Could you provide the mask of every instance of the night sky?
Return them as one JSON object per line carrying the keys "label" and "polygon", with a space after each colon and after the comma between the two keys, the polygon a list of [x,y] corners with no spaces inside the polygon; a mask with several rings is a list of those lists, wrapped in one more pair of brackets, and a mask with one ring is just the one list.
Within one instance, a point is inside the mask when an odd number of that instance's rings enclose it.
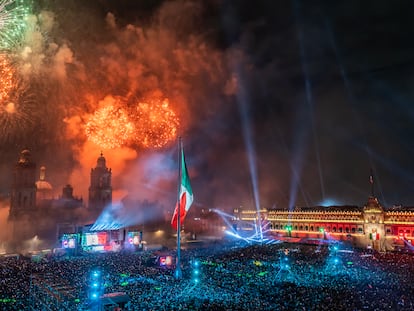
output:
{"label": "night sky", "polygon": [[173,210],[177,180],[177,139],[171,140],[161,148],[144,147],[136,143],[126,143],[116,149],[106,149],[91,142],[85,134],[85,124],[102,103],[117,97],[127,98],[128,106],[156,94],[167,99],[179,118],[178,134],[182,139],[197,208],[219,208],[229,211],[239,206],[252,208],[257,204],[264,208],[330,204],[363,206],[371,192],[369,177],[372,169],[374,180],[374,192],[384,207],[398,204],[414,206],[414,92],[412,86],[414,79],[414,6],[411,1],[242,1],[219,0],[197,1],[104,0],[94,1],[38,1],[32,7],[31,26],[21,41],[6,51],[24,84],[19,90],[21,103],[13,124],[5,123],[5,102],[1,102],[0,119],[0,191],[6,205],[11,182],[11,170],[22,149],[29,148],[38,167],[46,165],[46,176],[59,196],[63,186],[69,183],[74,187],[74,194],[87,198],[90,171],[102,151],[113,172],[114,200],[120,200],[126,196],[141,200],[155,201]]}

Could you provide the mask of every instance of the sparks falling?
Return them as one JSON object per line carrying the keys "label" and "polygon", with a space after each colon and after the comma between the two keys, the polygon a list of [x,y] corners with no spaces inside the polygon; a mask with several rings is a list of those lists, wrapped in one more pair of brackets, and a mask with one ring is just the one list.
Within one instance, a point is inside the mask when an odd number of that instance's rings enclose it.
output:
{"label": "sparks falling", "polygon": [[106,149],[112,149],[125,146],[137,146],[143,148],[162,148],[175,139],[177,135],[177,129],[179,125],[179,119],[169,105],[169,100],[155,98],[140,102],[133,108],[127,107],[125,99],[117,98],[115,102],[98,109],[88,121],[85,128],[86,135],[88,139],[100,147]]}
{"label": "sparks falling", "polygon": [[3,106],[7,100],[9,96],[11,90],[13,86],[13,81],[15,77],[15,70],[12,66],[6,55],[2,54],[1,56],[0,54],[0,102]]}
{"label": "sparks falling", "polygon": [[86,125],[86,134],[89,140],[104,149],[113,149],[125,145],[132,136],[134,131],[134,125],[130,121],[127,114],[124,109],[113,106],[108,106],[99,109],[95,112]]}
{"label": "sparks falling", "polygon": [[[23,138],[27,132],[31,132],[39,121],[39,116],[41,113],[37,108],[35,99],[27,83],[23,80],[11,75],[10,80],[10,86],[6,93],[5,88],[6,83],[2,83],[2,88],[0,92],[0,143],[10,143]],[[3,67],[1,67],[0,72]]]}
{"label": "sparks falling", "polygon": [[162,148],[177,137],[177,129],[179,125],[179,120],[174,111],[170,108],[168,99],[158,100],[160,99],[155,99],[143,102],[138,103],[134,117],[136,129],[135,138],[136,142],[146,148]]}

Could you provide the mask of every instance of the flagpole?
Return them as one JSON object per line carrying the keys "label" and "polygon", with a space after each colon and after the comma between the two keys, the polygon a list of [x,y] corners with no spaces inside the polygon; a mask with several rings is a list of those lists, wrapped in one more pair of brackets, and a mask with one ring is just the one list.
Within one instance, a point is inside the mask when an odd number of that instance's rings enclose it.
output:
{"label": "flagpole", "polygon": [[370,173],[370,177],[371,191],[371,196],[374,197],[374,180],[373,171],[371,167]]}
{"label": "flagpole", "polygon": [[182,142],[181,137],[179,137],[178,160],[178,181],[177,202],[177,255],[176,262],[175,277],[177,280],[182,278],[181,263],[181,229],[181,223],[180,225],[181,219],[180,220],[181,215],[180,196],[181,189],[181,185],[182,157]]}

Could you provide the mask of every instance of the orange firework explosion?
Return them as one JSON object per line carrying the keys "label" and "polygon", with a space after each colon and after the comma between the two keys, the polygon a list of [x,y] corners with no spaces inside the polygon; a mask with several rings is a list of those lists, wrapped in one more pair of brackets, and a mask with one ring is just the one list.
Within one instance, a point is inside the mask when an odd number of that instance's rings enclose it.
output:
{"label": "orange firework explosion", "polygon": [[158,100],[152,100],[145,102],[138,103],[134,115],[136,132],[135,133],[135,142],[146,148],[159,148],[163,147],[171,141],[175,139],[177,134],[177,129],[179,125],[179,120],[174,111],[170,108],[168,99],[161,100],[157,99]]}
{"label": "orange firework explosion", "polygon": [[0,53],[0,143],[9,143],[21,139],[25,133],[31,130],[35,122],[33,113],[34,105],[33,98],[29,96],[27,86],[22,80],[18,79],[16,72],[14,68],[6,55]]}
{"label": "orange firework explosion", "polygon": [[0,55],[0,102],[2,103],[6,100],[8,99],[11,89],[13,88],[15,75],[15,71],[11,64],[5,55],[1,54]]}
{"label": "orange firework explosion", "polygon": [[9,143],[17,141],[24,138],[28,133],[32,133],[38,123],[38,109],[36,109],[36,103],[33,94],[31,94],[27,85],[22,81],[18,79],[12,79],[13,81],[12,85],[5,96],[0,101],[0,143]]}
{"label": "orange firework explosion", "polygon": [[86,125],[86,134],[89,140],[93,142],[97,145],[105,149],[113,149],[124,145],[133,134],[134,130],[134,125],[130,122],[126,113],[123,109],[112,106],[107,106],[97,110],[92,117],[91,117]]}

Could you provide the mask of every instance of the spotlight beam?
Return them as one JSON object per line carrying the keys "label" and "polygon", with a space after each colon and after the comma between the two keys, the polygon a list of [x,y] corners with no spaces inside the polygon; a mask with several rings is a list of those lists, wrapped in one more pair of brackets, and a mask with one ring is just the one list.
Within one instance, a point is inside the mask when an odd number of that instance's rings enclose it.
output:
{"label": "spotlight beam", "polygon": [[319,146],[319,141],[316,129],[314,117],[314,105],[312,93],[312,89],[306,55],[305,48],[303,31],[301,27],[299,7],[298,1],[294,1],[294,12],[298,27],[297,28],[297,32],[300,50],[302,69],[305,81],[306,102],[308,106],[310,119],[310,125],[312,132],[313,136],[315,156],[316,156],[320,183],[322,198],[323,200],[325,197],[325,189],[323,177],[322,166],[320,157]]}
{"label": "spotlight beam", "polygon": [[[239,108],[240,117],[242,122],[242,130],[247,154],[252,186],[253,193],[255,206],[257,211],[258,219],[261,219],[260,206],[259,189],[257,173],[256,159],[256,155],[252,132],[248,112],[248,106],[249,96],[246,90],[246,86],[240,68],[237,68],[237,77],[240,84],[237,94],[237,100]],[[263,234],[260,226],[259,231],[260,238],[263,238]]]}

